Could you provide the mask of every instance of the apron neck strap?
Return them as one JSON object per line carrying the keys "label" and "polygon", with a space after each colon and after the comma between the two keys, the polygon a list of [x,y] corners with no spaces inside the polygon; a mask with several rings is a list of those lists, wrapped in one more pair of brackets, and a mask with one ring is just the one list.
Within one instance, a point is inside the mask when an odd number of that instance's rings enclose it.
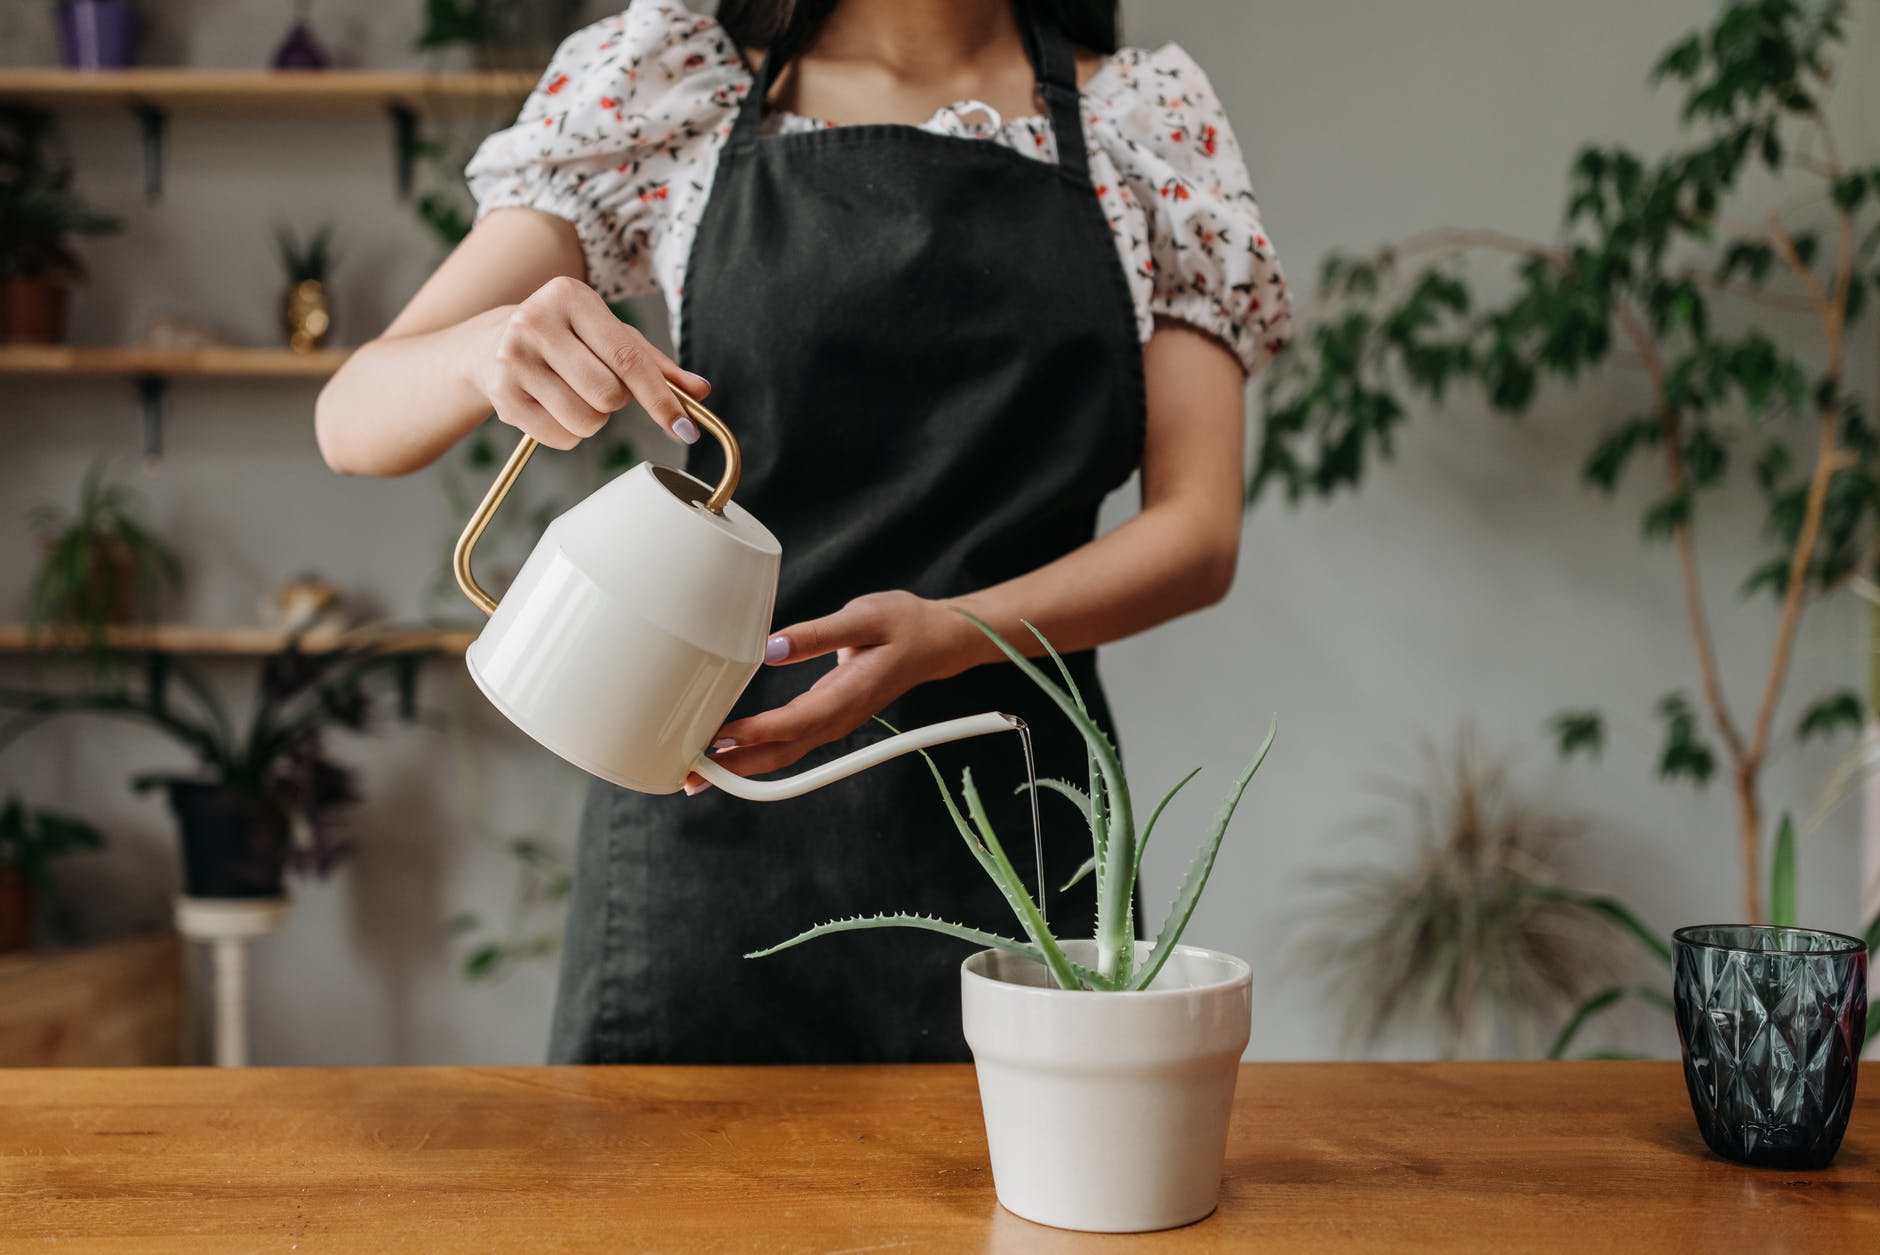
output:
{"label": "apron neck strap", "polygon": [[1083,129],[1075,60],[1071,45],[1057,24],[1042,11],[1044,6],[1036,0],[1019,0],[1017,5],[1021,29],[1037,81],[1037,89],[1045,105],[1057,145],[1059,166],[1080,179],[1088,179],[1088,162]]}
{"label": "apron neck strap", "polygon": [[[1057,145],[1059,166],[1079,178],[1088,178],[1088,159],[1083,131],[1075,61],[1070,44],[1056,24],[1041,12],[1042,6],[1034,0],[1017,0],[1016,6],[1027,55],[1034,70],[1039,94],[1045,104]],[[801,33],[788,30],[767,52],[764,61],[741,105],[728,143],[737,148],[749,147],[759,135],[763,110],[769,94],[784,66],[800,51]]]}

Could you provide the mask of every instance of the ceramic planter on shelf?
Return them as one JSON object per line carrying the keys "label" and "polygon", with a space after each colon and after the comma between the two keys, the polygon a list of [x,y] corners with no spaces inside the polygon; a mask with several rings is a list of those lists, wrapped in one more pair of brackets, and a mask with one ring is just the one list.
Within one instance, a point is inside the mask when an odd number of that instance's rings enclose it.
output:
{"label": "ceramic planter on shelf", "polygon": [[[1251,1022],[1250,968],[1240,958],[1180,945],[1150,989],[1138,992],[1069,991],[1053,987],[1042,965],[992,949],[972,955],[962,965],[962,1026],[975,1061],[996,1193],[1002,1206],[1024,1218],[1060,1228],[1099,1232],[1135,1232],[1179,1227],[1210,1215],[1218,1201],[1234,1089]],[[1071,960],[1094,967],[1095,942],[1062,942]]]}
{"label": "ceramic planter on shelf", "polygon": [[0,343],[27,344],[56,344],[64,341],[69,301],[69,286],[63,282],[49,278],[11,277],[0,279]]}
{"label": "ceramic planter on shelf", "polygon": [[173,780],[163,782],[172,812],[177,819],[183,859],[183,894],[189,898],[277,898],[284,895],[284,870],[291,843],[288,817],[278,802],[256,790],[219,783]]}
{"label": "ceramic planter on shelf", "polygon": [[133,0],[62,0],[57,9],[59,35],[64,63],[68,68],[90,70],[126,68],[134,64],[141,31],[141,15]]}

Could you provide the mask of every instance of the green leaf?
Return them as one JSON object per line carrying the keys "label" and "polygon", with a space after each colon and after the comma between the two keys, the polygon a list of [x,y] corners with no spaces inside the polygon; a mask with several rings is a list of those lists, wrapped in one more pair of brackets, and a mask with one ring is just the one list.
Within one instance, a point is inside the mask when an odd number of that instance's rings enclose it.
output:
{"label": "green leaf", "polygon": [[1595,710],[1562,711],[1550,720],[1550,726],[1557,739],[1557,751],[1561,758],[1570,759],[1575,753],[1584,752],[1596,760],[1603,753],[1604,737],[1603,715]]}
{"label": "green leaf", "polygon": [[1182,788],[1200,773],[1201,768],[1197,767],[1191,771],[1179,781],[1167,792],[1154,809],[1137,844],[1135,867],[1132,874],[1132,879],[1139,878],[1141,860],[1143,852],[1164,810]]}
{"label": "green leaf", "polygon": [[1672,1001],[1659,990],[1646,986],[1614,986],[1591,995],[1575,1008],[1550,1049],[1548,1057],[1556,1060],[1564,1058],[1572,1042],[1589,1019],[1621,1001],[1630,998],[1646,1001],[1668,1011],[1673,1011]]}
{"label": "green leaf", "polygon": [[505,958],[503,947],[496,944],[488,944],[476,948],[466,957],[463,967],[464,975],[470,979],[482,979],[493,975]]}
{"label": "green leaf", "polygon": [[1831,737],[1843,729],[1858,731],[1864,723],[1864,707],[1860,696],[1851,690],[1842,689],[1818,700],[1804,712],[1798,724],[1797,735],[1800,741],[1805,742],[1816,736]]}
{"label": "green leaf", "polygon": [[1078,989],[1077,978],[1025,886],[1022,878],[1011,863],[996,835],[973,782],[970,768],[962,773],[962,794],[975,829],[991,858],[996,878],[1046,965],[1063,988]]}
{"label": "green leaf", "polygon": [[1211,873],[1221,842],[1242,795],[1263,762],[1276,737],[1277,718],[1270,725],[1266,738],[1248,765],[1230,787],[1186,875],[1151,949],[1148,959],[1130,984],[1130,989],[1145,989],[1154,981],[1177,945]]}
{"label": "green leaf", "polygon": [[[925,930],[968,941],[986,948],[998,949],[1022,956],[1043,965],[1046,959],[1037,947],[1024,942],[933,917],[902,913],[882,913],[877,915],[851,917],[818,924],[789,939],[764,949],[748,953],[744,957],[748,959],[767,957],[820,937],[845,932],[895,927]],[[1076,983],[1066,987],[1077,988]]]}
{"label": "green leaf", "polygon": [[1567,903],[1604,917],[1627,933],[1668,968],[1672,963],[1672,952],[1668,943],[1657,933],[1645,925],[1633,911],[1618,899],[1555,886],[1529,885],[1523,889],[1527,894],[1546,900]]}
{"label": "green leaf", "polygon": [[1864,173],[1847,174],[1832,185],[1832,198],[1837,208],[1845,212],[1852,213],[1858,209],[1869,189],[1869,180]]}
{"label": "green leaf", "polygon": [[1739,590],[1739,595],[1747,599],[1762,591],[1767,591],[1779,600],[1786,595],[1789,573],[1789,558],[1777,558],[1764,563],[1755,568],[1745,580]]}
{"label": "green leaf", "polygon": [[1770,923],[1776,927],[1794,927],[1796,918],[1796,867],[1795,834],[1790,816],[1785,812],[1779,826],[1771,868],[1770,903]]}
{"label": "green leaf", "polygon": [[1691,515],[1691,501],[1688,493],[1680,493],[1661,500],[1650,507],[1643,519],[1642,530],[1645,537],[1653,539],[1665,539],[1673,535],[1677,529],[1689,523]]}
{"label": "green leaf", "polygon": [[[1114,816],[1110,849],[1125,866],[1134,866],[1135,833],[1128,788],[1117,752],[1107,734],[1094,723],[1078,702],[1056,684],[990,626],[968,612],[960,611],[1069,718],[1082,734],[1090,754],[1096,759],[1109,812]],[[1110,957],[1125,972],[1132,961],[1130,938],[1124,937],[1131,914],[1133,884],[1106,868],[1099,885],[1099,953]],[[1042,635],[1028,623],[1027,627],[1043,641]],[[1055,656],[1047,641],[1046,648]]]}
{"label": "green leaf", "polygon": [[1675,692],[1660,700],[1657,711],[1666,726],[1666,740],[1660,755],[1658,769],[1660,777],[1668,780],[1684,776],[1700,787],[1709,781],[1715,770],[1715,756],[1709,745],[1701,738],[1697,716],[1684,695]]}

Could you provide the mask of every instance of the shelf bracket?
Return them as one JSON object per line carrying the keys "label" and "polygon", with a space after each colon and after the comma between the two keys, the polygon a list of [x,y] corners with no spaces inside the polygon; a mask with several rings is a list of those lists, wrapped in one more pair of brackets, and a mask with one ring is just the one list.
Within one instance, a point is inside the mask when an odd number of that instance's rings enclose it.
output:
{"label": "shelf bracket", "polygon": [[147,203],[155,203],[162,196],[163,186],[164,147],[168,115],[162,109],[145,101],[133,101],[129,107],[139,123],[145,196]]}
{"label": "shelf bracket", "polygon": [[407,655],[397,663],[397,674],[399,715],[402,722],[411,723],[417,718],[417,687],[420,659]]}
{"label": "shelf bracket", "polygon": [[413,190],[418,149],[418,114],[410,105],[394,100],[387,108],[393,131],[396,187],[399,200],[408,200]]}
{"label": "shelf bracket", "polygon": [[163,454],[163,423],[167,383],[163,375],[149,373],[137,375],[136,384],[140,402],[142,455],[145,469],[153,469],[161,461]]}

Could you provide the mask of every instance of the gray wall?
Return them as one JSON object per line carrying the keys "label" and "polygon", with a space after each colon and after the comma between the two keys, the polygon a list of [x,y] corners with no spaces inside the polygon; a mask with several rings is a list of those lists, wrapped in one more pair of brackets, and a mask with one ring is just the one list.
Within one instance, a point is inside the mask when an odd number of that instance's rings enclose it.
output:
{"label": "gray wall", "polygon": [[[1312,870],[1366,856],[1350,834],[1379,804],[1367,781],[1417,772],[1417,740],[1473,725],[1483,744],[1512,758],[1525,800],[1588,824],[1571,857],[1581,884],[1622,892],[1660,924],[1738,914],[1734,816],[1725,792],[1662,787],[1650,777],[1652,699],[1695,680],[1668,551],[1637,543],[1642,481],[1611,505],[1580,490],[1576,468],[1595,428],[1635,406],[1637,392],[1619,374],[1547,400],[1529,422],[1511,425],[1466,402],[1411,421],[1397,462],[1348,499],[1290,510],[1273,501],[1249,516],[1239,581],[1228,603],[1107,650],[1104,667],[1143,792],[1201,763],[1209,768],[1157,838],[1146,875],[1152,904],[1170,892],[1213,797],[1278,711],[1282,739],[1236,824],[1189,938],[1251,956],[1258,974],[1254,1058],[1326,1057],[1339,1049],[1338,1021],[1287,944],[1306,918],[1304,880]],[[1675,138],[1668,104],[1641,85],[1654,52],[1710,11],[1708,3],[1295,0],[1258,3],[1127,4],[1130,42],[1182,41],[1210,72],[1246,149],[1270,228],[1302,293],[1326,250],[1363,248],[1434,223],[1546,234],[1556,223],[1567,156],[1589,137],[1656,149]],[[495,842],[520,830],[572,831],[579,781],[498,725],[448,665],[427,677],[428,721],[343,748],[367,770],[359,859],[331,883],[303,885],[288,927],[256,949],[255,1058],[272,1064],[537,1060],[545,1040],[553,971],[542,963],[485,986],[462,981],[440,921],[466,907],[501,916],[515,880]],[[392,192],[385,126],[376,119],[177,120],[162,203],[139,203],[134,129],[123,118],[96,115],[69,122],[84,191],[125,213],[128,231],[87,249],[95,273],[76,310],[79,341],[119,342],[162,308],[201,314],[258,343],[271,338],[278,286],[272,222],[337,223],[340,336],[353,341],[379,328],[435,262],[434,249]],[[205,383],[175,389],[164,464],[142,482],[154,519],[188,555],[189,587],[171,614],[191,621],[244,621],[271,582],[307,568],[358,592],[360,605],[409,619],[456,608],[433,592],[455,516],[446,481],[468,482],[460,462],[399,482],[341,481],[323,470],[311,437],[309,386]],[[167,816],[123,787],[129,768],[183,765],[173,748],[140,735],[89,725],[53,729],[0,758],[0,784],[88,814],[109,828],[114,850],[68,868],[67,893],[93,932],[150,927],[165,918],[173,858]],[[128,386],[112,383],[7,383],[0,494],[17,521],[0,532],[0,606],[20,603],[35,551],[18,518],[31,501],[64,498],[99,448],[135,465],[135,412]],[[1732,696],[1747,703],[1759,686],[1773,615],[1729,600],[1756,540],[1759,504],[1746,493],[1711,507],[1701,539]],[[165,57],[216,66],[265,58],[284,5],[199,0],[165,6]],[[1809,918],[1843,928],[1856,923],[1857,817],[1847,808],[1806,838],[1801,897]],[[1800,644],[1786,723],[1807,694],[1859,679],[1866,645],[1856,607],[1839,601],[1816,609]],[[318,25],[353,59],[404,65],[417,6],[323,0]],[[1599,765],[1556,766],[1540,729],[1556,708],[1599,704],[1613,712],[1613,744]],[[1811,811],[1832,753],[1786,753],[1770,770],[1769,807]],[[27,63],[50,57],[42,3],[0,6],[0,58]],[[1855,74],[1838,105],[1845,149],[1871,157],[1879,146],[1875,88]],[[1648,1017],[1623,1027],[1632,1046],[1669,1051],[1668,1026]],[[1872,66],[1880,23],[1857,27],[1857,56]],[[228,664],[222,678],[238,690],[247,670]],[[451,120],[468,143],[478,124]]]}

